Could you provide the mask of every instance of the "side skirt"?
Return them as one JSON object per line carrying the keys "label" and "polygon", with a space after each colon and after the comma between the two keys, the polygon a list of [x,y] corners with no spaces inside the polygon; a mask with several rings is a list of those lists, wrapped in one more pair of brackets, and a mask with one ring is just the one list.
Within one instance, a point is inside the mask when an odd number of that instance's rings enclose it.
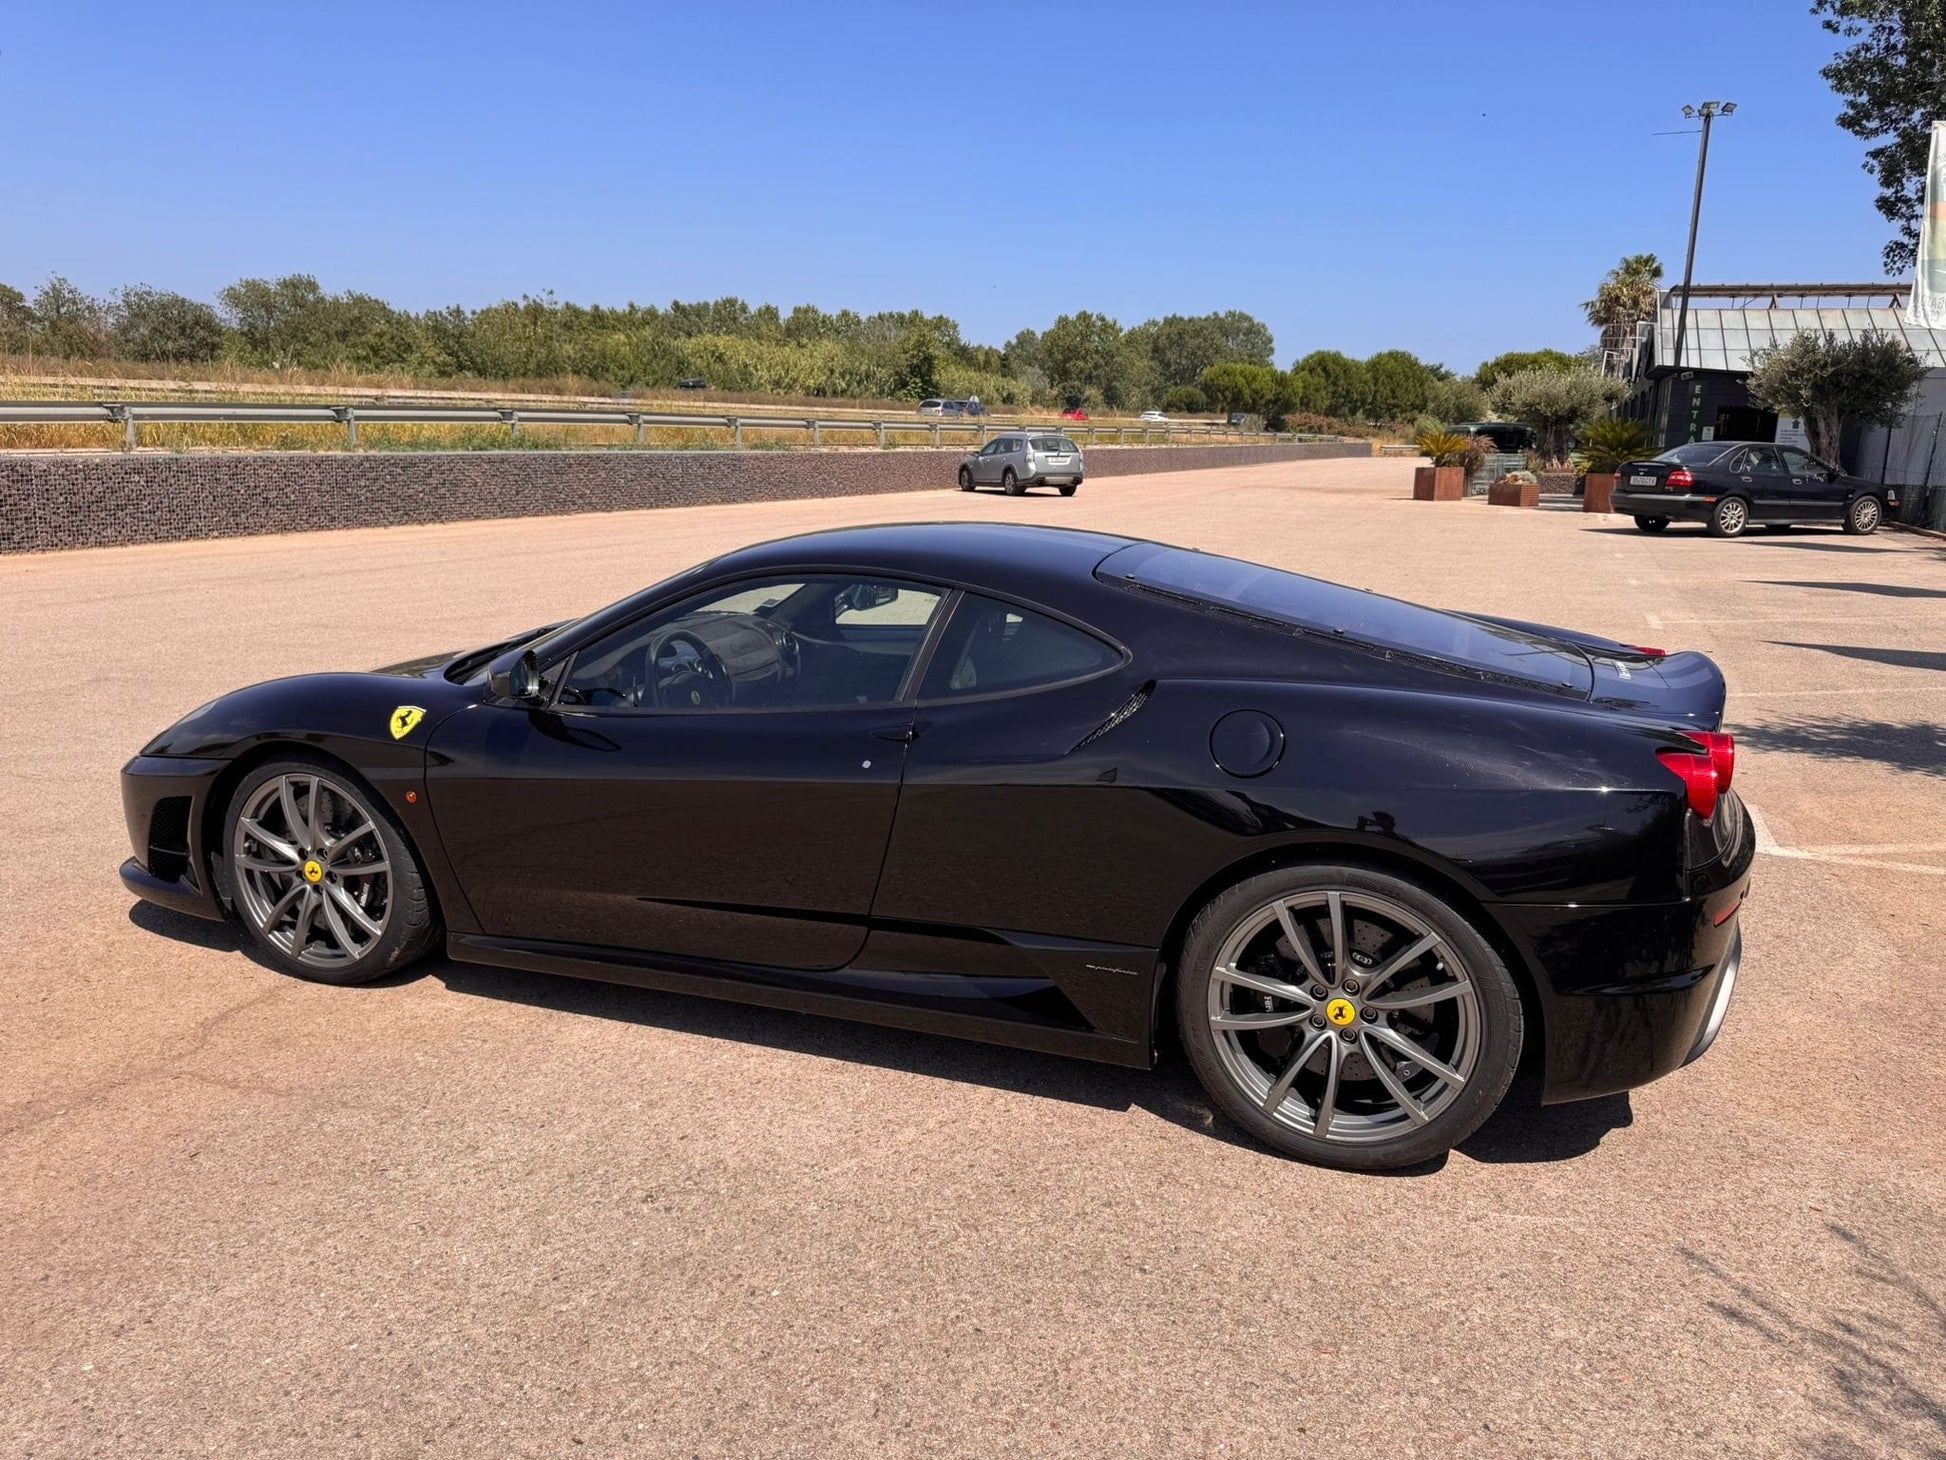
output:
{"label": "side skirt", "polygon": [[[898,1002],[892,998],[868,998],[815,986],[819,976],[769,968],[705,964],[625,950],[476,934],[448,933],[447,952],[454,960],[721,999],[731,1002],[827,1016],[1144,1069],[1152,1068],[1154,1057],[1150,1041],[1115,1037],[1087,1029],[1053,1027],[1018,1017],[1001,1017],[938,1007],[938,1003]],[[914,984],[949,976],[912,975]]]}

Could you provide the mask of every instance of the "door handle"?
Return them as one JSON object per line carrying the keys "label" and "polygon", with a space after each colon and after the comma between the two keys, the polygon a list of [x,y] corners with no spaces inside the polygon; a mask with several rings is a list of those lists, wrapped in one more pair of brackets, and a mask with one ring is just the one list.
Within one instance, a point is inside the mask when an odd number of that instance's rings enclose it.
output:
{"label": "door handle", "polygon": [[886,728],[871,732],[874,738],[884,741],[909,745],[917,739],[919,734],[917,726],[907,725]]}

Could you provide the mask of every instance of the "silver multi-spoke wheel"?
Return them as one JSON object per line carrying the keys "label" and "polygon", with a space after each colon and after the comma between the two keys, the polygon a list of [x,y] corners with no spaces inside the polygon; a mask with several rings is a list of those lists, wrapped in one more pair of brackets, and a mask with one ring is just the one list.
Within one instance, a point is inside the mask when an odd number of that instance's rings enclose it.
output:
{"label": "silver multi-spoke wheel", "polygon": [[1741,497],[1725,497],[1715,507],[1710,525],[1711,531],[1718,536],[1733,537],[1741,534],[1749,524],[1749,506]]}
{"label": "silver multi-spoke wheel", "polygon": [[379,825],[352,790],[325,774],[307,771],[278,774],[250,789],[235,817],[230,851],[238,905],[257,932],[274,948],[310,969],[334,970],[359,961],[383,940],[393,911],[393,871]]}
{"label": "silver multi-spoke wheel", "polygon": [[1219,1064],[1239,1093],[1274,1123],[1304,1136],[1341,1145],[1368,1145],[1392,1140],[1435,1121],[1462,1096],[1480,1063],[1484,1040],[1481,994],[1475,974],[1455,942],[1402,902],[1370,890],[1322,889],[1272,898],[1242,915],[1221,943],[1208,978],[1206,1014]]}
{"label": "silver multi-spoke wheel", "polygon": [[1856,500],[1850,510],[1849,528],[1856,534],[1868,534],[1874,532],[1881,523],[1881,508],[1876,498],[1866,495]]}

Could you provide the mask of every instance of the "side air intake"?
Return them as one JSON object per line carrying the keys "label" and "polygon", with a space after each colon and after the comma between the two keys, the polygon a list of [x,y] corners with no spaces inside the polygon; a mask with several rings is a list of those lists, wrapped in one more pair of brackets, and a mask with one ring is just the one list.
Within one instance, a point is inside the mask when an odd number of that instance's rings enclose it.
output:
{"label": "side air intake", "polygon": [[1070,754],[1083,748],[1118,727],[1140,710],[1154,691],[1155,681],[1150,681],[1137,690],[1130,698],[1071,748]]}

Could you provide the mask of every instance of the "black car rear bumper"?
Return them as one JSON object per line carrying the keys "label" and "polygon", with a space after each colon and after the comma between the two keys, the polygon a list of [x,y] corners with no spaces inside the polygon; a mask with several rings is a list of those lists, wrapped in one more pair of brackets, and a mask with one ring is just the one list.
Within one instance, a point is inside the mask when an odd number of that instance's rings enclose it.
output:
{"label": "black car rear bumper", "polygon": [[1707,522],[1715,504],[1715,498],[1694,494],[1662,493],[1647,491],[1626,491],[1618,489],[1611,496],[1611,510],[1622,515],[1666,518],[1675,521]]}

